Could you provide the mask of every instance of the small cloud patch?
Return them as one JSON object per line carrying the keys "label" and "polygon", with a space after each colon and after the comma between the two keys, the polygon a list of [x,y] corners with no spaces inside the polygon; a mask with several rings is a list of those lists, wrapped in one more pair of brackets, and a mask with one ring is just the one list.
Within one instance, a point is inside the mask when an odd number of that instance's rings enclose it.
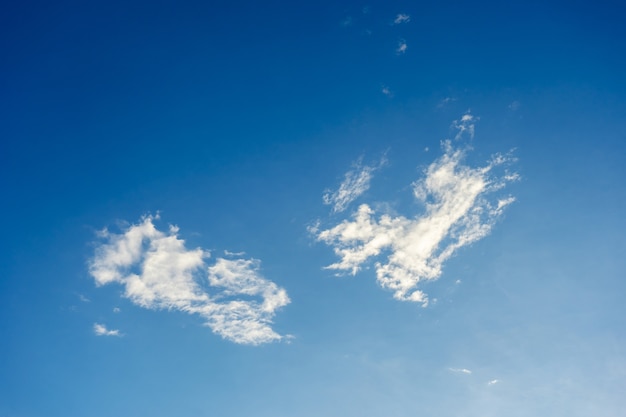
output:
{"label": "small cloud patch", "polygon": [[94,333],[98,336],[110,336],[121,337],[122,335],[119,330],[115,329],[108,329],[104,324],[96,323],[95,323],[93,327],[93,329]]}
{"label": "small cloud patch", "polygon": [[395,24],[393,25],[398,25],[404,23],[406,23],[410,22],[410,17],[408,14],[404,14],[400,13],[395,18],[393,23]]}
{"label": "small cloud patch", "polygon": [[327,191],[323,196],[323,200],[324,204],[332,206],[332,213],[338,213],[344,211],[350,204],[369,189],[371,180],[375,171],[385,165],[386,161],[384,156],[378,164],[370,166],[362,164],[362,157],[353,164],[353,168],[344,175],[344,179],[336,191]]}
{"label": "small cloud patch", "polygon": [[400,40],[399,42],[398,40],[398,45],[396,49],[396,54],[401,55],[405,53],[406,53],[408,46],[405,40]]}
{"label": "small cloud patch", "polygon": [[468,374],[472,374],[472,371],[468,369],[462,368],[448,368],[449,371],[456,373]]}

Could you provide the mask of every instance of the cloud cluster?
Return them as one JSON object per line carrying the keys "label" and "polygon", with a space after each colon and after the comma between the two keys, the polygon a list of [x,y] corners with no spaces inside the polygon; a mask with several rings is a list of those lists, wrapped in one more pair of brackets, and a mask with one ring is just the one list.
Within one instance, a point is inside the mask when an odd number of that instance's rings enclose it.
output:
{"label": "cloud cluster", "polygon": [[276,310],[290,302],[285,290],[262,277],[259,272],[259,261],[254,259],[232,259],[218,258],[210,268],[205,261],[211,254],[199,248],[188,250],[184,241],[177,236],[178,228],[171,225],[168,233],[158,230],[152,221],[157,217],[145,216],[139,224],[131,225],[119,235],[104,231],[100,234],[104,241],[96,249],[94,257],[90,260],[89,269],[98,286],[114,283],[123,284],[124,296],[137,305],[150,309],[177,310],[201,316],[215,333],[230,341],[237,343],[254,345],[279,340],[283,337],[272,330],[271,326]]}
{"label": "cloud cluster", "polygon": [[[513,159],[508,156],[496,155],[484,166],[473,168],[463,164],[467,149],[454,147],[450,140],[442,141],[443,155],[426,168],[423,177],[412,184],[414,197],[424,208],[423,213],[411,218],[383,214],[378,216],[368,204],[362,204],[351,217],[333,227],[323,230],[319,228],[311,229],[317,240],[325,243],[332,247],[339,260],[325,268],[354,275],[372,258],[376,258],[375,267],[378,282],[382,287],[393,291],[396,299],[428,304],[428,296],[416,287],[423,281],[436,280],[442,273],[442,266],[457,250],[487,236],[497,219],[514,199],[510,196],[491,197],[495,192],[504,188],[507,183],[519,179],[516,174],[505,173],[499,176],[493,174],[496,168],[508,164]],[[454,124],[459,131],[456,138],[468,133],[473,138],[475,117],[467,114]]]}
{"label": "cloud cluster", "polygon": [[323,196],[323,202],[327,205],[332,205],[332,209],[333,213],[338,213],[344,211],[349,205],[352,202],[369,189],[371,180],[373,173],[386,163],[384,156],[378,165],[367,166],[363,166],[361,158],[353,164],[353,168],[346,173],[342,182],[337,190],[333,192],[328,191]]}

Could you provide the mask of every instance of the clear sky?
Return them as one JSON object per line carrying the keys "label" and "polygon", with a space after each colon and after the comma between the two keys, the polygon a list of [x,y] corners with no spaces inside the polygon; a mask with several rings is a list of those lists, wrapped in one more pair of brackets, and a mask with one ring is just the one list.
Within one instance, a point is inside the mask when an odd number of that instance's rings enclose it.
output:
{"label": "clear sky", "polygon": [[4,2],[0,11],[0,173],[3,232],[0,247],[0,417],[211,416],[387,416],[410,417],[622,416],[626,405],[626,216],[626,12],[621,2],[555,1],[322,2],[174,2],[114,1]]}

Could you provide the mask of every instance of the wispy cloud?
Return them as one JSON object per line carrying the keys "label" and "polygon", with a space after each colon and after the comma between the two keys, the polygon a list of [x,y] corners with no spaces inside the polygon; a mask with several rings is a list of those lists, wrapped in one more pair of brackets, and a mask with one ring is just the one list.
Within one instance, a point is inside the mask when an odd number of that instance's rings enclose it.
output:
{"label": "wispy cloud", "polygon": [[344,27],[348,27],[353,25],[354,21],[354,19],[350,16],[348,16],[341,21],[341,25]]}
{"label": "wispy cloud", "polygon": [[512,111],[517,111],[521,107],[521,103],[518,101],[516,100],[514,101],[508,105],[508,108]]}
{"label": "wispy cloud", "polygon": [[462,368],[448,368],[449,371],[457,373],[470,374],[472,374],[472,371],[468,369]]}
{"label": "wispy cloud", "polygon": [[498,379],[492,379],[494,380],[490,380],[487,384],[489,386],[495,385],[496,384],[500,382]]}
{"label": "wispy cloud", "polygon": [[408,23],[410,21],[410,17],[408,14],[404,14],[400,13],[395,18],[393,23],[396,25],[404,23]]}
{"label": "wispy cloud", "polygon": [[328,191],[323,196],[323,202],[327,205],[332,205],[332,211],[336,213],[344,211],[349,205],[352,202],[369,189],[371,180],[374,172],[386,163],[386,158],[383,157],[378,165],[368,166],[363,166],[361,158],[353,164],[353,168],[346,173],[342,182],[337,190],[333,192]]}
{"label": "wispy cloud", "polygon": [[383,94],[388,97],[393,97],[393,93],[390,89],[390,88],[386,86],[382,86],[381,90],[382,94]]}
{"label": "wispy cloud", "polygon": [[120,313],[121,311],[122,310],[118,307],[114,307],[112,311],[115,313]]}
{"label": "wispy cloud", "polygon": [[438,102],[437,107],[438,108],[442,108],[449,104],[457,100],[455,97],[445,97]]}
{"label": "wispy cloud", "polygon": [[231,259],[217,258],[212,266],[207,266],[206,259],[210,257],[210,253],[199,248],[187,249],[184,241],[178,237],[178,228],[171,225],[167,233],[158,230],[152,221],[159,217],[145,216],[139,224],[131,225],[119,235],[105,231],[100,234],[104,241],[96,249],[95,256],[90,260],[89,271],[99,286],[114,283],[122,284],[125,289],[124,296],[141,307],[152,309],[177,310],[201,316],[215,333],[235,343],[255,345],[282,339],[271,327],[276,310],[290,302],[285,290],[262,277],[259,271],[260,263],[257,259]]}
{"label": "wispy cloud", "polygon": [[398,55],[403,54],[405,53],[408,47],[406,41],[402,39],[398,43],[398,45],[396,49],[396,52]]}
{"label": "wispy cloud", "polygon": [[[425,306],[429,303],[427,295],[416,287],[423,281],[436,280],[441,276],[443,264],[459,249],[487,236],[498,218],[514,199],[510,196],[493,196],[495,192],[504,188],[507,183],[518,178],[514,175],[495,175],[494,170],[513,161],[511,157],[500,155],[493,156],[487,165],[473,168],[463,164],[467,148],[455,148],[450,140],[442,141],[443,155],[425,169],[423,177],[412,184],[414,197],[424,206],[424,213],[411,218],[386,214],[379,215],[367,204],[362,204],[352,216],[331,228],[310,228],[316,239],[331,246],[340,260],[326,267],[340,275],[344,273],[356,275],[372,257],[378,260],[374,263],[378,282],[382,287],[393,291],[395,299],[419,302]],[[475,119],[463,117],[458,129],[469,130],[467,123]]]}
{"label": "wispy cloud", "polygon": [[122,335],[119,330],[115,329],[116,330],[109,330],[104,324],[96,323],[95,323],[93,327],[94,333],[98,336],[112,336],[121,337]]}
{"label": "wispy cloud", "polygon": [[475,125],[479,118],[472,115],[470,110],[459,119],[452,122],[452,127],[458,131],[455,136],[455,140],[460,140],[466,135],[468,135],[470,139],[473,139],[475,134]]}
{"label": "wispy cloud", "polygon": [[77,294],[78,297],[81,302],[88,303],[92,301],[87,297],[82,294],[78,293],[80,294]]}

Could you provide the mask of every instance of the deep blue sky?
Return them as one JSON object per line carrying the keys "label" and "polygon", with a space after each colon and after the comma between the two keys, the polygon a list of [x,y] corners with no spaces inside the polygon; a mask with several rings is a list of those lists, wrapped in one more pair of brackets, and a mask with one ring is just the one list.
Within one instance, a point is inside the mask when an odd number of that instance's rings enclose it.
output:
{"label": "deep blue sky", "polygon": [[[4,3],[0,10],[0,181],[4,225],[0,251],[0,417],[148,415],[231,416],[618,416],[626,406],[620,388],[626,385],[625,293],[626,131],[626,11],[618,2],[310,2],[109,2]],[[413,188],[445,159],[444,138],[467,154],[458,166],[476,174],[498,153],[509,155],[507,169],[521,178],[484,197],[493,204],[508,196],[516,199],[502,214],[484,221],[490,232],[447,257],[437,278],[417,286],[429,296],[429,305],[395,299],[393,291],[376,281],[377,263],[420,242],[421,236],[397,240],[363,263],[359,272],[338,277],[324,267],[340,261],[336,241],[323,241],[318,233],[349,222],[361,203],[395,219],[431,219],[427,206],[413,197]],[[193,275],[210,297],[238,297],[209,287],[204,266],[210,267],[220,259],[259,259],[262,288],[284,288],[291,302],[273,312],[268,327],[283,339],[247,344],[210,323],[213,313],[184,314],[185,301],[161,290],[161,303],[145,305],[129,296],[126,279],[98,286],[97,259],[112,271],[114,262],[101,252],[148,216],[157,216],[152,224],[165,235],[173,224],[188,251],[199,247],[211,255]],[[323,204],[323,195],[338,190],[348,177],[371,170],[372,179],[344,212]],[[471,114],[475,135],[456,139],[456,122]],[[97,335],[96,323],[120,334]],[[455,240],[454,232],[439,242],[442,249]],[[171,241],[150,235],[143,244]],[[141,275],[141,260],[127,270]],[[505,176],[494,167],[493,181]],[[411,17],[394,25],[399,14]],[[107,227],[113,235],[97,237]]]}

